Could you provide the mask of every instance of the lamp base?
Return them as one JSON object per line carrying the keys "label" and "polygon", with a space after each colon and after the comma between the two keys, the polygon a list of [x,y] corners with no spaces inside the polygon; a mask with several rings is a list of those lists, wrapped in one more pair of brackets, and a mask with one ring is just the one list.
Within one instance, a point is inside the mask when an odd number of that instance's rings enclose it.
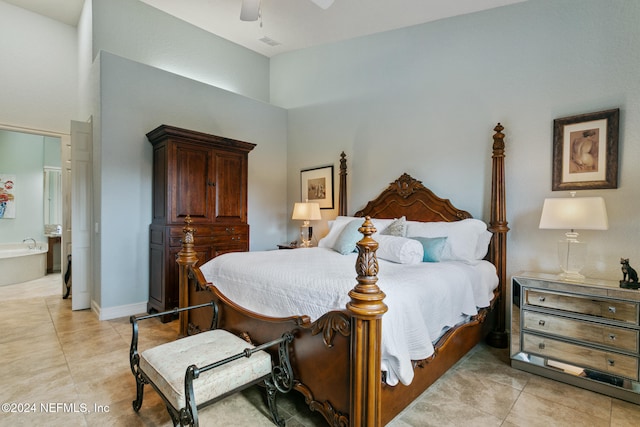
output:
{"label": "lamp base", "polygon": [[561,280],[575,282],[580,282],[585,281],[586,277],[578,272],[564,272],[558,275],[558,276]]}
{"label": "lamp base", "polygon": [[559,275],[561,280],[576,282],[583,281],[586,277],[579,272],[584,268],[586,263],[587,249],[587,244],[578,240],[578,233],[572,232],[566,233],[566,239],[558,242],[558,253],[560,269],[564,272]]}
{"label": "lamp base", "polygon": [[300,247],[304,247],[307,248],[312,246],[311,241],[312,243],[312,239],[313,233],[312,228],[309,224],[309,221],[304,221],[304,224],[300,227],[300,231],[301,243]]}

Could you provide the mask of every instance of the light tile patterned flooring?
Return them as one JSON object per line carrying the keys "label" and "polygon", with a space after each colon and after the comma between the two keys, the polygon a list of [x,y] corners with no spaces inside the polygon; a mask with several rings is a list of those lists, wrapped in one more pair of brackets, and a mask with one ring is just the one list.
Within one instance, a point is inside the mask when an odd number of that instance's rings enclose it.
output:
{"label": "light tile patterned flooring", "polygon": [[[138,414],[133,411],[131,403],[135,396],[135,383],[127,361],[132,328],[126,318],[100,322],[90,310],[71,312],[69,299],[63,301],[59,274],[17,285],[0,286],[0,379],[0,404],[15,403],[11,409],[23,412],[6,412],[6,404],[0,414],[0,426],[171,426],[171,421],[161,400],[150,387],[146,386],[143,406]],[[479,345],[388,425],[393,427],[444,426],[640,426],[640,406],[622,401],[512,369],[509,365],[507,351]],[[229,397],[201,411],[201,426],[272,426],[260,390],[256,387]],[[281,415],[286,418],[288,427],[324,425],[321,416],[309,411],[300,397],[293,393],[279,400]],[[178,322],[166,324],[150,320],[141,334],[141,349],[175,339]],[[24,413],[27,408],[36,412]]]}

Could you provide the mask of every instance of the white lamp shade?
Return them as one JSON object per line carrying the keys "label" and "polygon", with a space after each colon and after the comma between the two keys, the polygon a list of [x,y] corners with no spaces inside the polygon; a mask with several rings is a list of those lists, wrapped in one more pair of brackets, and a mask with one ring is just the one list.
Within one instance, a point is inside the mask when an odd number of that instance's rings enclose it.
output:
{"label": "white lamp shade", "polygon": [[600,197],[579,197],[577,198],[551,198],[545,199],[539,226],[540,229],[559,229],[582,230],[608,230],[608,219],[604,200]]}
{"label": "white lamp shade", "polygon": [[305,203],[295,203],[293,212],[292,217],[293,220],[321,220],[321,214],[319,204],[314,202],[307,202]]}

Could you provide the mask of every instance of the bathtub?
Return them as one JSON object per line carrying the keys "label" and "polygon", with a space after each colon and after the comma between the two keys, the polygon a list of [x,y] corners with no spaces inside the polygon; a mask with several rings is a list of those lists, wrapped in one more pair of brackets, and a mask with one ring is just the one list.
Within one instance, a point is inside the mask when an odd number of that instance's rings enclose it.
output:
{"label": "bathtub", "polygon": [[38,242],[35,249],[29,249],[28,243],[20,243],[0,244],[0,286],[24,282],[40,278],[46,274],[46,260],[48,247],[46,243]]}

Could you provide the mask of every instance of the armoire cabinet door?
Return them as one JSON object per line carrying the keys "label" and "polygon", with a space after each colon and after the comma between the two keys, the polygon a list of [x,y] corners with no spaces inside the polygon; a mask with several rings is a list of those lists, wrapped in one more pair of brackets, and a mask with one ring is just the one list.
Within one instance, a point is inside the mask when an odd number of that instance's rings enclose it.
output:
{"label": "armoire cabinet door", "polygon": [[245,157],[241,154],[222,152],[215,152],[213,156],[214,157],[215,185],[215,207],[216,211],[215,218],[216,222],[246,222],[247,218],[246,207],[247,203],[246,182],[247,177]]}
{"label": "armoire cabinet door", "polygon": [[174,144],[175,154],[171,157],[175,173],[171,184],[172,215],[171,222],[182,225],[186,216],[190,215],[194,223],[203,222],[210,222],[214,220],[215,206],[213,172],[212,153],[211,148],[188,144]]}

